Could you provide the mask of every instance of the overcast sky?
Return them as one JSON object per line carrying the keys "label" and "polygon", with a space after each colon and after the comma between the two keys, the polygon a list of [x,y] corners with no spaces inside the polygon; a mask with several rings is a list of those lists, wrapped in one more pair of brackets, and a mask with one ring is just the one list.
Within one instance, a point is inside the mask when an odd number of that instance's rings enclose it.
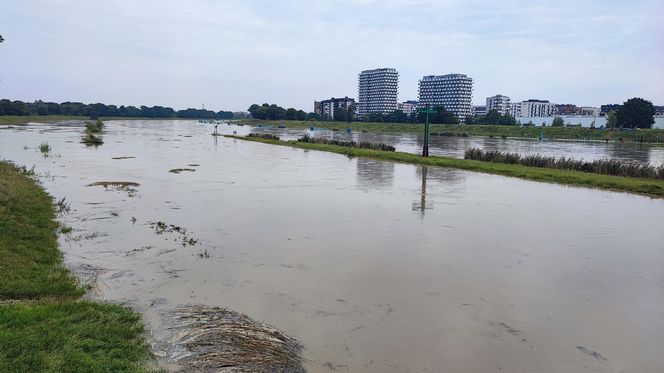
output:
{"label": "overcast sky", "polygon": [[664,106],[664,0],[558,0],[554,1],[402,0],[365,0],[109,1],[62,1],[0,0],[0,34],[6,39],[0,46],[0,99],[98,102],[121,105],[164,105],[178,109],[202,106],[215,110],[246,110],[250,104],[268,102],[312,112],[313,100],[357,95],[357,73],[368,68],[393,67],[400,72],[399,100],[417,99],[417,83],[421,76],[463,72],[474,79],[473,102],[482,105],[487,96],[502,93],[517,101],[532,98],[547,99],[553,102],[598,106],[605,103],[619,103],[637,95]]}

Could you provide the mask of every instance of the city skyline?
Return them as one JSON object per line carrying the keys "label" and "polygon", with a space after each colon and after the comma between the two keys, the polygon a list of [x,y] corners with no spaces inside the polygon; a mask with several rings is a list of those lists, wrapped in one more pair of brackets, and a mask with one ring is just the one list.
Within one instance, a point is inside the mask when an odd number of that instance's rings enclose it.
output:
{"label": "city skyline", "polygon": [[[158,2],[132,3],[117,1],[94,4],[76,0],[65,7],[56,2],[12,2],[3,6],[0,22],[5,41],[0,47],[0,97],[17,100],[100,102],[119,105],[161,105],[181,108],[206,106],[218,110],[245,111],[251,104],[267,102],[309,110],[314,97],[356,97],[358,72],[388,66],[400,71],[398,102],[417,99],[418,80],[423,76],[462,73],[474,78],[473,105],[483,105],[485,98],[500,93],[519,101],[536,98],[585,106],[620,103],[631,97],[642,97],[658,105],[664,104],[664,76],[659,65],[664,58],[664,48],[657,44],[657,35],[664,34],[664,5],[657,1],[643,0],[630,4],[594,1],[581,4],[566,1],[540,5],[520,1],[488,6],[458,1],[344,1],[340,4],[288,0],[277,5],[255,2],[205,1],[171,4]],[[345,17],[330,17],[332,10],[343,8]],[[421,19],[425,12],[434,28]]]}

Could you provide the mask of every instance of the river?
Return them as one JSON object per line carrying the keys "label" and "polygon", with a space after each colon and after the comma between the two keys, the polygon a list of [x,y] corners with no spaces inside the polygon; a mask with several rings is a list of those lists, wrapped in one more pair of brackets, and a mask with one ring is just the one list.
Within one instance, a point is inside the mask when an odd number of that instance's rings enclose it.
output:
{"label": "river", "polygon": [[[0,157],[30,166],[34,165],[45,188],[57,199],[65,198],[73,210],[60,218],[75,231],[60,239],[67,265],[88,281],[94,280],[93,294],[100,299],[128,304],[142,312],[154,338],[159,338],[160,314],[180,304],[202,304],[227,307],[273,325],[303,342],[308,371],[445,372],[535,371],[540,372],[656,372],[663,368],[664,311],[664,200],[614,192],[556,185],[451,169],[399,164],[210,136],[211,127],[191,121],[136,121],[108,121],[102,147],[87,148],[78,142],[83,131],[82,124],[38,125],[0,129]],[[152,223],[160,221],[186,229],[186,236],[199,242],[182,246],[181,234],[171,233],[156,234]],[[140,183],[134,192],[87,186],[97,181],[130,181]],[[44,158],[36,147],[45,140],[54,149]],[[192,168],[194,172],[170,173],[173,168]],[[227,132],[248,130],[220,125]]]}

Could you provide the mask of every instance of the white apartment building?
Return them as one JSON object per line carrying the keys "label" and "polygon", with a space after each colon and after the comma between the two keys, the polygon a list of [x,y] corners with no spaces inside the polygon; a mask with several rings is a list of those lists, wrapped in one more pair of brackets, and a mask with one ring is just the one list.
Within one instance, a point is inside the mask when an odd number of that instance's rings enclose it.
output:
{"label": "white apartment building", "polygon": [[492,110],[496,110],[500,115],[505,115],[510,113],[511,107],[510,98],[506,96],[498,94],[494,96],[486,98],[486,111],[487,113]]}
{"label": "white apartment building", "polygon": [[449,74],[445,75],[436,75],[424,76],[419,82],[419,106],[423,107],[428,104],[430,107],[443,106],[447,110],[453,113],[462,121],[468,116],[473,116],[473,110],[472,99],[473,79],[464,74]]}
{"label": "white apartment building", "polygon": [[318,101],[314,101],[314,113],[320,115],[324,118],[334,119],[335,111],[342,109],[350,109],[354,111],[355,103],[355,99],[346,97],[342,98],[332,98],[328,100]]}
{"label": "white apartment building", "polygon": [[359,75],[358,80],[358,104],[357,113],[361,116],[371,113],[379,113],[386,114],[397,110],[398,106],[397,95],[398,97],[398,79],[399,75],[396,69],[390,68],[380,68],[378,69],[362,71]]}
{"label": "white apartment building", "polygon": [[515,117],[544,117],[553,116],[557,114],[557,105],[546,100],[541,100],[531,99],[529,100],[511,104],[511,114]]}
{"label": "white apartment building", "polygon": [[406,101],[398,104],[398,110],[400,110],[407,114],[410,114],[416,111],[418,106],[418,101],[412,100],[408,101]]}

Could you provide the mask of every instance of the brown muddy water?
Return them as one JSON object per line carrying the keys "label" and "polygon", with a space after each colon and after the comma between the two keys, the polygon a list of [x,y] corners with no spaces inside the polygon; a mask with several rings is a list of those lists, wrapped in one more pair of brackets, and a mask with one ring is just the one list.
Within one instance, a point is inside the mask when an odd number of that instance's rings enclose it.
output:
{"label": "brown muddy water", "polygon": [[[129,304],[143,313],[157,343],[163,334],[161,315],[184,304],[223,306],[274,326],[303,343],[307,371],[438,372],[657,372],[664,368],[664,200],[611,192],[541,183],[457,170],[381,162],[210,136],[211,127],[191,121],[110,121],[105,128],[104,145],[96,148],[79,145],[82,124],[36,125],[0,130],[0,157],[35,168],[44,186],[57,200],[65,197],[72,210],[60,219],[75,230],[60,240],[67,265],[88,281],[95,281],[94,294],[101,299]],[[88,185],[106,180],[139,183],[126,189]],[[46,140],[52,148],[50,157],[43,157],[37,146]],[[196,169],[180,173],[168,172],[178,168]]]}

